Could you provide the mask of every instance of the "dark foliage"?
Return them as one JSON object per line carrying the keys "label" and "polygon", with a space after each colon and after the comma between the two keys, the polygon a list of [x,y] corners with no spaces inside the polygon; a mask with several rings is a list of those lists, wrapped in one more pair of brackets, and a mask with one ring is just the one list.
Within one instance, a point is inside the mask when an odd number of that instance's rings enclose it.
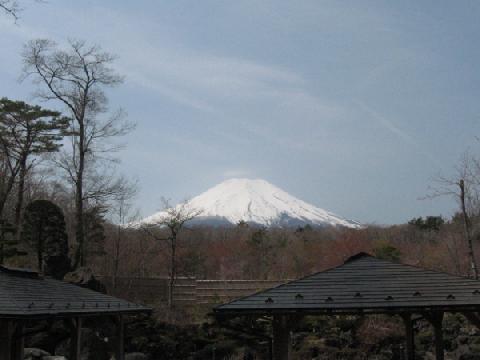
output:
{"label": "dark foliage", "polygon": [[270,339],[267,334],[269,333],[268,323],[262,322],[251,322],[244,319],[238,319],[232,322],[220,324],[216,321],[206,322],[200,325],[182,325],[170,324],[158,321],[153,317],[144,316],[136,318],[129,326],[127,342],[127,352],[141,352],[149,355],[151,359],[177,360],[186,359],[204,360],[214,358],[221,359],[232,355],[239,350],[252,349],[258,354],[267,355]]}
{"label": "dark foliage", "polygon": [[65,222],[63,214],[60,208],[52,202],[45,200],[35,200],[26,207],[21,238],[30,248],[36,252],[38,267],[39,271],[43,271],[47,275],[60,279],[70,270],[70,261],[68,255],[68,241],[65,226]]}
{"label": "dark foliage", "polygon": [[400,261],[401,256],[401,252],[395,247],[387,243],[383,243],[378,244],[374,249],[374,255],[378,258],[386,260],[395,261]]}
{"label": "dark foliage", "polygon": [[440,216],[428,216],[424,218],[423,217],[415,218],[409,221],[408,224],[414,226],[419,229],[425,231],[439,231],[441,226],[445,223],[445,220]]}

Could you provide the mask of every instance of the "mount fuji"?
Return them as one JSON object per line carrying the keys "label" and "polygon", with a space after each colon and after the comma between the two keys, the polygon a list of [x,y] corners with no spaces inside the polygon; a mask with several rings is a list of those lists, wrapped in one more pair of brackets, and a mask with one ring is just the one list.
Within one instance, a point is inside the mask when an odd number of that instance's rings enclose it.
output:
{"label": "mount fuji", "polygon": [[[191,224],[202,225],[235,225],[242,221],[251,224],[269,227],[275,226],[290,227],[309,225],[318,227],[325,226],[356,228],[362,227],[361,223],[346,219],[298,199],[277,187],[264,180],[258,179],[229,179],[211,188],[205,192],[193,198],[183,205],[184,209],[197,211],[201,214],[190,222]],[[160,211],[140,221],[137,225],[155,223],[167,216],[166,211]]]}

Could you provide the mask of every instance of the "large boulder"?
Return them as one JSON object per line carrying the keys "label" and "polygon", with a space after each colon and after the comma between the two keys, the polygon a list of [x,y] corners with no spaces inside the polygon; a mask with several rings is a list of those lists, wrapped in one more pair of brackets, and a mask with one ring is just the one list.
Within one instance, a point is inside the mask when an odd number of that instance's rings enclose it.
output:
{"label": "large boulder", "polygon": [[27,360],[41,360],[46,356],[50,356],[50,352],[49,354],[48,352],[38,348],[25,348],[24,351],[24,359]]}
{"label": "large boulder", "polygon": [[99,281],[95,277],[93,271],[89,268],[85,267],[81,267],[74,271],[70,272],[65,275],[64,280],[70,283],[99,292],[106,293],[106,289],[104,285]]}

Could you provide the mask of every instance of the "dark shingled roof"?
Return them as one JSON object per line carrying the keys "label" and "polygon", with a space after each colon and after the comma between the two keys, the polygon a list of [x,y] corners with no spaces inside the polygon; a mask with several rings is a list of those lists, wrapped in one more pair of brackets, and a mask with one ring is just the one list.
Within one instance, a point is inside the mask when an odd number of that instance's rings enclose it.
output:
{"label": "dark shingled roof", "polygon": [[380,313],[389,312],[437,310],[480,310],[480,281],[379,259],[364,253],[360,253],[352,257],[340,266],[239,299],[215,308],[217,314],[287,313],[292,312],[319,313],[331,314],[340,313]]}
{"label": "dark shingled roof", "polygon": [[80,315],[86,315],[110,313],[112,314],[145,312],[150,310],[149,308],[71,284],[48,278],[44,278],[32,271],[8,268],[0,266],[0,318],[15,317],[67,316]]}

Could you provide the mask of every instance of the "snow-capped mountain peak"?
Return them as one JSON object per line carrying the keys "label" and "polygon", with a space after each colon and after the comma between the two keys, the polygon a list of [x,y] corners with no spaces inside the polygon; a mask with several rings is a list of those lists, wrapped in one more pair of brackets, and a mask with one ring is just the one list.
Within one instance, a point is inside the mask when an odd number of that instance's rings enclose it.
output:
{"label": "snow-capped mountain peak", "polygon": [[[185,206],[189,209],[199,211],[201,215],[193,221],[202,224],[236,224],[241,221],[266,226],[297,226],[309,224],[315,226],[341,226],[353,228],[357,228],[362,225],[354,221],[345,219],[325,210],[314,206],[296,198],[277,187],[262,179],[229,179],[211,188],[205,192],[189,200]],[[145,224],[154,223],[167,215],[162,211],[145,218],[140,222]]]}

